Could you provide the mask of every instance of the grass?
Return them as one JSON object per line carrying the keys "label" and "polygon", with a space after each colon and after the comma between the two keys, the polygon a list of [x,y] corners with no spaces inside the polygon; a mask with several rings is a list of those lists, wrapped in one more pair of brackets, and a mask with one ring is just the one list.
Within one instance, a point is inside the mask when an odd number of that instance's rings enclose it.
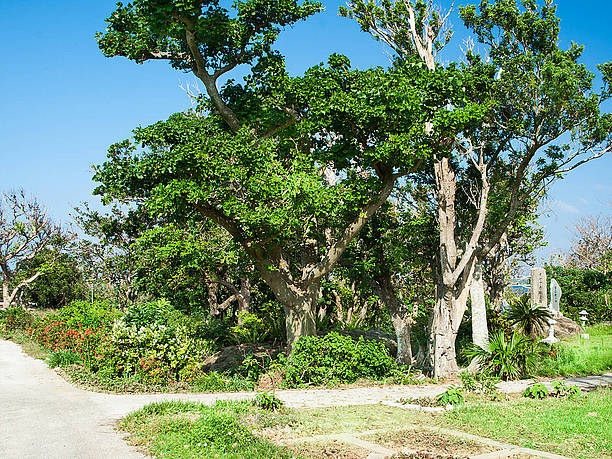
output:
{"label": "grass", "polygon": [[556,356],[542,359],[537,368],[537,375],[554,377],[559,376],[568,376],[598,374],[604,373],[612,368],[612,326],[601,324],[585,329],[590,336],[589,340],[578,336],[555,346]]}
{"label": "grass", "polygon": [[197,392],[224,392],[253,391],[256,383],[237,375],[229,375],[212,372],[191,382],[172,382],[159,384],[144,382],[136,376],[118,378],[105,376],[100,373],[94,373],[82,365],[68,365],[63,367],[57,372],[63,377],[70,382],[81,388],[88,390],[107,393],[174,393]]}
{"label": "grass", "polygon": [[[468,398],[466,405],[456,410],[433,414],[379,405],[294,410],[286,409],[276,413],[257,409],[247,402],[219,402],[211,407],[189,402],[166,402],[150,405],[130,415],[122,421],[120,428],[130,433],[131,442],[145,449],[147,453],[159,457],[189,458],[194,457],[266,457],[277,458],[307,456],[312,457],[346,457],[342,454],[352,450],[352,457],[361,457],[355,449],[334,439],[308,441],[307,437],[335,434],[349,434],[393,448],[405,447],[432,451],[442,455],[465,447],[465,455],[479,448],[485,453],[488,446],[438,431],[443,428],[469,433],[524,447],[541,450],[576,458],[605,458],[612,450],[612,432],[607,421],[612,417],[612,390],[602,389],[576,398],[550,398],[543,400],[532,400],[516,395],[502,402],[487,402],[482,397]],[[290,442],[291,450],[273,443]],[[359,433],[373,430],[377,433],[363,435]],[[228,437],[227,432],[235,433]]]}
{"label": "grass", "polygon": [[249,402],[218,402],[212,406],[181,402],[163,402],[148,406],[126,417],[121,423],[120,428],[131,433],[130,440],[133,444],[146,448],[148,454],[158,457],[195,458],[213,457],[218,458],[290,458],[294,455],[288,450],[262,438],[255,436],[250,428],[238,420],[253,410]]}
{"label": "grass", "polygon": [[543,450],[576,458],[608,457],[612,449],[612,431],[609,427],[609,420],[612,416],[612,390],[602,389],[574,399],[564,399],[549,398],[542,400],[534,400],[518,397],[502,404],[483,404],[476,406],[467,406],[447,413],[442,417],[436,419],[436,424],[456,428],[472,433],[526,447]]}

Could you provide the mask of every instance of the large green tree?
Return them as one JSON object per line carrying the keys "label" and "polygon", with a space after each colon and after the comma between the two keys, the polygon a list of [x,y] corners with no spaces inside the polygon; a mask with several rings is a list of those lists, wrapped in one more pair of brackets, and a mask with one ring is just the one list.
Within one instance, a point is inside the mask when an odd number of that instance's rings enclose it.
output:
{"label": "large green tree", "polygon": [[[467,99],[487,109],[480,123],[463,125],[453,136],[431,130],[436,147],[428,170],[433,179],[433,200],[436,204],[439,240],[435,274],[436,303],[431,316],[429,348],[425,366],[433,375],[442,376],[456,371],[455,338],[463,316],[476,261],[487,256],[498,244],[514,220],[554,181],[581,164],[604,154],[610,150],[610,115],[600,113],[600,105],[610,97],[609,82],[612,68],[610,64],[600,65],[605,85],[600,92],[592,89],[594,76],[580,61],[582,47],[572,44],[566,51],[558,46],[559,22],[551,2],[540,5],[535,1],[485,0],[478,5],[461,8],[461,17],[488,54],[482,58],[469,49],[460,75]],[[430,1],[383,1],[379,6],[374,0],[350,2],[343,14],[355,17],[365,30],[388,43],[396,51],[400,62],[417,56],[434,76],[441,66],[435,61],[436,53],[450,37],[445,31],[445,18],[438,13]],[[462,107],[456,105],[452,107],[439,106],[439,110],[454,112]]]}
{"label": "large green tree", "polygon": [[[199,110],[173,115],[168,120],[134,131],[134,138],[110,147],[108,161],[96,170],[95,180],[101,183],[96,191],[107,201],[117,199],[132,202],[156,217],[179,223],[207,219],[219,225],[240,245],[258,272],[284,306],[287,319],[287,335],[290,345],[300,336],[315,334],[315,313],[323,279],[330,273],[351,241],[388,197],[399,178],[414,171],[432,148],[425,141],[423,127],[432,116],[428,104],[439,105],[438,87],[422,80],[427,70],[419,65],[408,65],[392,73],[379,69],[355,71],[345,57],[332,55],[327,66],[316,66],[299,78],[288,77],[281,56],[271,48],[281,28],[314,14],[321,6],[312,2],[253,0],[236,2],[232,11],[215,1],[140,0],[119,8],[109,17],[107,31],[98,36],[100,47],[107,56],[124,56],[140,63],[152,59],[167,59],[175,68],[191,72],[204,83],[206,90]],[[218,80],[242,63],[250,67],[243,85],[230,80],[219,90]]]}

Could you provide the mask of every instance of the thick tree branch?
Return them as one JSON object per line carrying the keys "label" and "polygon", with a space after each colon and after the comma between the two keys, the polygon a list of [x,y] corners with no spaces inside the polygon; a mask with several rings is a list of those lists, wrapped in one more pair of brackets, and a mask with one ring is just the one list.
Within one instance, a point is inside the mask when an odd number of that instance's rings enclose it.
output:
{"label": "thick tree branch", "polygon": [[[235,113],[224,102],[216,86],[216,77],[208,73],[206,63],[197,43],[195,31],[195,20],[184,16],[177,16],[177,19],[185,25],[185,33],[187,44],[195,64],[194,73],[204,84],[208,94],[219,113],[230,128],[235,133],[240,130],[240,123]],[[228,67],[228,71],[234,67]],[[221,75],[220,72],[217,77]]]}

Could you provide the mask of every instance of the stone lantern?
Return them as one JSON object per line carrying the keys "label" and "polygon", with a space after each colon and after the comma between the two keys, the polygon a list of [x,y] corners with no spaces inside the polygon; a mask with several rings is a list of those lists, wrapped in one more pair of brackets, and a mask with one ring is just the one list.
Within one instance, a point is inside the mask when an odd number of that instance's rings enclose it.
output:
{"label": "stone lantern", "polygon": [[[586,325],[588,314],[588,312],[587,311],[583,309],[583,310],[579,312],[580,319],[582,323],[582,328],[584,329]],[[582,332],[581,337],[587,339],[589,338],[589,334],[585,333],[583,333]]]}
{"label": "stone lantern", "polygon": [[558,322],[552,318],[551,317],[548,321],[549,327],[549,332],[548,336],[544,339],[541,341],[549,344],[553,344],[559,342],[560,340],[554,336],[554,325]]}

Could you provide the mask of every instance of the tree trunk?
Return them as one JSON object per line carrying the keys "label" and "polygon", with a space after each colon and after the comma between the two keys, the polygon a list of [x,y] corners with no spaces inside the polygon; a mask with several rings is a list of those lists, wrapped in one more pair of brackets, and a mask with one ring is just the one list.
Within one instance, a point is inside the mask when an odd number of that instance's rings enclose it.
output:
{"label": "tree trunk", "polygon": [[389,275],[379,275],[373,283],[376,291],[386,308],[391,318],[396,336],[397,344],[397,352],[396,359],[399,364],[406,365],[413,365],[411,342],[411,327],[413,323],[413,319],[409,311],[402,307],[402,304],[396,293]]}
{"label": "tree trunk", "polygon": [[433,377],[437,378],[458,372],[458,366],[456,362],[455,344],[456,334],[453,329],[452,323],[453,305],[453,295],[451,290],[439,286],[438,291],[438,296],[430,319],[429,330],[430,335],[425,363],[425,371]]}
{"label": "tree trunk", "polygon": [[251,298],[250,285],[250,280],[247,278],[240,278],[240,288],[239,293],[235,296],[237,296],[238,306],[238,313],[245,312],[250,312],[250,302]]}
{"label": "tree trunk", "polygon": [[291,306],[284,305],[284,309],[286,317],[286,330],[288,351],[290,352],[293,346],[298,339],[304,336],[312,336],[316,335],[316,323],[315,319],[316,307],[316,298],[312,295],[305,295],[300,302],[295,303]]}
{"label": "tree trunk", "polygon": [[214,317],[218,315],[221,311],[219,309],[218,299],[218,295],[219,285],[214,282],[206,282],[207,288],[207,293],[209,308],[209,314]]}
{"label": "tree trunk", "polygon": [[9,289],[8,284],[7,282],[3,282],[2,287],[2,291],[3,297],[2,295],[3,300],[2,307],[5,309],[9,307],[10,306],[9,295]]}
{"label": "tree trunk", "polygon": [[400,364],[409,366],[413,364],[413,360],[411,342],[411,328],[413,319],[404,314],[399,313],[390,315],[396,336],[397,344],[397,350],[396,361]]}

